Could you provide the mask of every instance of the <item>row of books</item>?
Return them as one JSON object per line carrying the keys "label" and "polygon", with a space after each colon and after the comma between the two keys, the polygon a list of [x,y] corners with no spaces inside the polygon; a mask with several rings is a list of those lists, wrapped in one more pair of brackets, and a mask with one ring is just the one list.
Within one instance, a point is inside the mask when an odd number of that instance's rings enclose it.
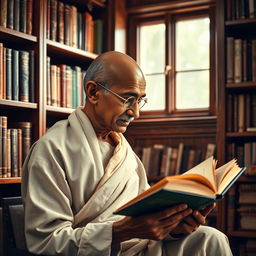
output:
{"label": "row of books", "polygon": [[237,255],[242,256],[255,256],[256,254],[256,239],[252,239],[253,238],[249,239],[246,239],[246,241],[240,241],[239,244],[239,248],[238,252],[239,254]]}
{"label": "row of books", "polygon": [[[194,166],[200,163],[204,159],[202,156],[202,151],[199,149],[195,149],[183,143],[179,143],[179,147],[174,147],[168,146],[161,144],[156,144],[152,146],[147,147],[143,147],[139,149],[136,149],[136,153],[138,154],[141,159],[146,171],[148,178],[152,178],[176,175],[184,172],[190,169]],[[215,152],[215,144],[208,144],[207,147],[205,158],[212,156]]]}
{"label": "row of books", "polygon": [[0,0],[0,26],[6,27],[12,29],[25,33],[29,34],[31,35],[33,31],[33,0]]}
{"label": "row of books", "polygon": [[251,81],[256,81],[256,40],[244,40],[232,37],[227,37],[227,48],[226,75],[226,79],[227,83],[237,83]]}
{"label": "row of books", "polygon": [[7,116],[0,116],[0,174],[0,178],[21,177],[22,173],[22,165],[27,155],[31,145],[32,131],[32,122],[19,122],[11,123],[7,125]]}
{"label": "row of books", "polygon": [[254,0],[227,0],[227,6],[226,11],[227,9],[226,16],[227,20],[233,20],[251,18],[255,18],[256,16],[256,1]]}
{"label": "row of books", "polygon": [[256,228],[256,184],[250,183],[252,184],[240,184],[238,189],[239,193],[239,198],[238,200],[239,206],[237,210],[239,215],[239,220],[240,228],[242,229],[251,230],[255,230]]}
{"label": "row of books", "polygon": [[2,43],[0,43],[0,99],[5,99],[18,101],[29,102],[35,102],[35,83],[34,74],[35,76],[34,67],[34,51],[21,51],[4,47]]}
{"label": "row of books", "polygon": [[229,93],[227,96],[227,132],[242,132],[247,131],[249,132],[256,131],[256,94],[250,93],[241,93],[237,94],[233,93]]}
{"label": "row of books", "polygon": [[236,186],[232,186],[230,190],[229,189],[228,206],[229,217],[228,220],[228,230],[232,231],[235,230],[256,230],[256,184],[250,183],[240,183]]}
{"label": "row of books", "polygon": [[237,158],[240,166],[246,166],[247,168],[246,172],[245,173],[246,175],[255,176],[256,174],[256,142],[246,142],[244,143],[239,144],[237,143],[232,143],[228,144],[228,158],[230,159]]}
{"label": "row of books", "polygon": [[47,17],[47,38],[51,40],[59,42],[70,46],[99,54],[103,52],[103,19],[98,19],[94,20],[91,14],[87,11],[79,12],[76,6],[65,3],[65,5],[62,1],[52,0],[48,0]]}
{"label": "row of books", "polygon": [[76,66],[71,67],[65,64],[56,65],[52,64],[50,57],[47,57],[47,105],[56,106],[56,107],[75,108],[84,105],[85,101],[85,95],[84,91],[83,80],[85,73],[86,72],[80,68],[82,67]]}

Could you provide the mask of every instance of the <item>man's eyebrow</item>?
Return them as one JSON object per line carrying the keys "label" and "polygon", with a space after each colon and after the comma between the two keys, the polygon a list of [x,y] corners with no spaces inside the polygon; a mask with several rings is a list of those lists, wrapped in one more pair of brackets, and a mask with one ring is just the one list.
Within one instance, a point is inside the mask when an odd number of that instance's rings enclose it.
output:
{"label": "man's eyebrow", "polygon": [[[140,96],[136,93],[132,92],[127,92],[120,95],[126,96],[127,95],[128,96],[132,96],[136,97]],[[146,94],[144,94],[139,97],[141,98],[146,97]]]}

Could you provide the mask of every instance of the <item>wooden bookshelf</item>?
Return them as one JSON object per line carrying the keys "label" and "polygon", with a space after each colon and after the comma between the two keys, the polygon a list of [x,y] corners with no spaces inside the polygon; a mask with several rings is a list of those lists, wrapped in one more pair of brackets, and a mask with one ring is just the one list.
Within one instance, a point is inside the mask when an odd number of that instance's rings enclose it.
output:
{"label": "wooden bookshelf", "polygon": [[[81,67],[84,71],[89,65],[98,55],[93,52],[90,52],[67,45],[51,40],[47,39],[47,11],[50,10],[46,0],[33,1],[33,19],[32,23],[33,29],[31,34],[24,33],[4,26],[0,26],[0,43],[3,43],[3,47],[17,50],[28,51],[33,50],[35,58],[34,61],[34,74],[35,102],[26,102],[3,99],[0,99],[0,116],[7,116],[7,123],[20,122],[30,122],[33,124],[32,129],[32,144],[45,133],[47,129],[57,121],[68,117],[68,115],[74,111],[74,109],[51,106],[46,105],[47,85],[47,56],[50,56],[54,63]],[[59,0],[62,2],[77,7],[78,12],[90,12],[94,19],[104,19],[103,42],[103,51],[114,50],[114,34],[118,21],[114,20],[110,14],[119,8],[113,0],[105,2],[100,0],[71,0],[65,1]],[[0,178],[0,186],[4,186],[8,185],[21,183],[21,177],[17,178]],[[13,191],[14,195],[20,194],[20,191]],[[7,193],[11,195],[11,189]]]}
{"label": "wooden bookshelf", "polygon": [[[235,101],[232,101],[232,109],[230,109],[229,95],[237,95],[241,94],[245,97],[251,97],[256,94],[256,82],[247,65],[253,65],[247,55],[242,51],[241,56],[247,60],[246,62],[241,60],[241,81],[235,80],[232,82],[227,83],[227,80],[230,79],[230,70],[227,65],[228,53],[228,48],[227,37],[232,37],[235,39],[240,39],[250,47],[249,42],[256,39],[255,29],[256,23],[256,17],[250,18],[247,17],[242,19],[235,16],[230,17],[227,11],[227,6],[232,1],[216,1],[217,7],[217,24],[218,44],[217,49],[218,81],[218,97],[219,101],[218,105],[217,132],[217,150],[220,163],[226,162],[230,156],[230,144],[242,148],[245,155],[245,143],[252,144],[256,142],[256,132],[250,132],[246,131],[246,127],[254,127],[255,121],[250,114],[246,116],[247,111],[253,111],[252,102],[249,107],[244,104],[240,104],[241,112],[237,114],[237,118],[244,119],[244,131],[227,131],[230,127],[230,115],[233,119],[235,114],[234,108],[235,106]],[[240,216],[237,210],[240,207],[239,200],[240,193],[239,188],[240,184],[256,184],[256,175],[248,176],[245,175],[240,177],[235,187],[236,191],[237,202],[234,201],[234,205],[228,205],[228,197],[220,205],[219,226],[232,239],[232,243],[234,247],[234,255],[240,255],[240,244],[250,238],[256,239],[255,230],[242,230],[240,227]],[[233,227],[228,226],[228,219],[233,217],[237,220],[233,223]],[[236,151],[234,157],[239,158],[238,151]],[[233,68],[239,71],[238,65]],[[245,117],[241,117],[241,113],[244,113]],[[254,206],[256,209],[256,199]],[[242,255],[247,255],[245,251]],[[249,165],[247,170],[250,170]],[[249,117],[251,120],[247,120]]]}

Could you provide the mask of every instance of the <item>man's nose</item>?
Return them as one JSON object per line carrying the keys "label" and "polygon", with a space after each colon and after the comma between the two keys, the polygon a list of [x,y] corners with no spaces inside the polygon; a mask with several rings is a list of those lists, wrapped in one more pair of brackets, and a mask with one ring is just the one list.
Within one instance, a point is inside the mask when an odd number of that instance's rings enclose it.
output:
{"label": "man's nose", "polygon": [[139,106],[137,102],[134,103],[136,104],[134,104],[130,107],[129,108],[127,111],[127,114],[134,117],[135,119],[139,118],[140,114],[140,111]]}

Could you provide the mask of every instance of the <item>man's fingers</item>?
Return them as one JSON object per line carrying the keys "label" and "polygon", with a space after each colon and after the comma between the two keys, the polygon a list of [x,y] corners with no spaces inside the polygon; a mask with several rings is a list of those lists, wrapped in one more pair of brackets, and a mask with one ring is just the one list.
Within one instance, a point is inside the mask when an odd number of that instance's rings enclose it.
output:
{"label": "man's fingers", "polygon": [[174,215],[187,209],[187,205],[186,204],[183,204],[179,205],[173,206],[162,211],[157,213],[158,214],[156,214],[158,218],[160,221],[169,218],[169,217]]}
{"label": "man's fingers", "polygon": [[206,217],[216,206],[216,203],[214,203],[210,205],[204,209],[200,211],[202,215]]}

